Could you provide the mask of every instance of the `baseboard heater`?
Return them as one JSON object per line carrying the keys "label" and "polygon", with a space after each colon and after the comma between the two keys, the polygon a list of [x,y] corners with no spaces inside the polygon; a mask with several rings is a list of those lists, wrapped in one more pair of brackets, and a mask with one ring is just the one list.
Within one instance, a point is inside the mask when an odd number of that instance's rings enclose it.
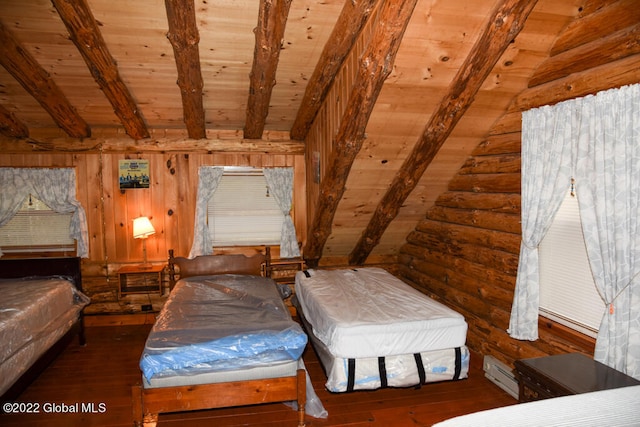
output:
{"label": "baseboard heater", "polygon": [[518,399],[518,383],[510,367],[493,357],[485,354],[483,366],[484,364],[485,377],[497,385],[509,394],[516,399]]}

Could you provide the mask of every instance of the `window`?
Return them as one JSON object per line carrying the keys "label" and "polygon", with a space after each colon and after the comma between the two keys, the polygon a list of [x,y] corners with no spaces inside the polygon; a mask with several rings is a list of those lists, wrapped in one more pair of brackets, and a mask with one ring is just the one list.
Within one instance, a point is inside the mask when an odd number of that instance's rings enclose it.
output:
{"label": "window", "polygon": [[0,247],[4,253],[39,252],[75,252],[75,240],[69,236],[71,213],[58,213],[54,211],[36,197],[29,195],[25,200],[17,214],[6,224],[0,228]]}
{"label": "window", "polygon": [[605,309],[604,301],[599,296],[590,268],[581,227],[577,196],[573,196],[568,192],[548,232],[543,239],[539,247],[540,283],[540,314],[571,328],[595,338]]}
{"label": "window", "polygon": [[282,226],[284,216],[276,201],[270,192],[261,169],[245,168],[225,168],[225,171],[207,206],[208,224],[214,246],[255,245],[280,245]]}

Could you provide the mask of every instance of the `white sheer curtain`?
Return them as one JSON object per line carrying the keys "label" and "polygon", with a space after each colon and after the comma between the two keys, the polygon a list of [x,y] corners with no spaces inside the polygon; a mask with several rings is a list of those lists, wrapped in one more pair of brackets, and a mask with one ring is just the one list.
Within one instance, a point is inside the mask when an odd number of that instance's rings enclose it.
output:
{"label": "white sheer curtain", "polygon": [[[556,200],[555,189],[557,185],[565,192],[567,184],[561,185],[573,168],[576,181],[581,218],[590,265],[599,290],[607,305],[596,343],[595,359],[635,377],[640,378],[640,265],[639,217],[640,211],[640,85],[634,85],[529,111],[523,114],[522,157],[522,217],[523,240],[509,331],[513,338],[535,340],[537,335],[538,299],[537,245],[549,226],[533,224],[539,210],[548,216],[546,223],[550,222],[560,202]],[[552,156],[559,154],[563,160],[555,166]],[[563,132],[549,131],[546,125],[551,129],[562,128]],[[537,207],[548,203],[545,210]],[[569,166],[564,163],[567,158],[571,160]],[[546,150],[557,154],[545,154]],[[548,120],[556,114],[556,119]]]}
{"label": "white sheer curtain", "polygon": [[570,142],[572,135],[572,109],[568,104],[552,107],[547,106],[524,112],[522,130],[522,164],[521,168],[522,182],[521,186],[522,238],[516,284],[508,333],[514,338],[526,340],[536,340],[538,336],[537,324],[539,304],[539,289],[538,246],[548,230],[557,211],[569,187],[571,180],[572,146]]}
{"label": "white sheer curtain", "polygon": [[589,97],[579,100],[581,123],[577,145],[576,186],[584,235],[590,264],[596,285],[606,304],[606,308],[599,330],[594,358],[640,380],[640,266],[640,84],[599,93],[596,97]]}
{"label": "white sheer curtain", "polygon": [[280,258],[288,258],[299,257],[300,253],[295,228],[290,213],[292,204],[293,186],[293,168],[267,168],[263,169],[264,176],[269,187],[284,216],[281,235],[280,250]]}
{"label": "white sheer curtain", "polygon": [[70,168],[0,168],[0,225],[6,224],[19,210],[21,205],[30,193],[35,194],[38,199],[42,201],[54,211],[60,213],[72,213],[69,234],[77,243],[77,255],[86,259],[89,253],[88,236],[88,230],[85,211],[76,198],[76,181],[75,170]]}
{"label": "white sheer curtain", "polygon": [[194,229],[194,238],[189,258],[193,258],[197,256],[211,254],[213,249],[207,222],[207,203],[216,190],[224,171],[223,167],[204,166],[199,168],[198,173],[198,183]]}

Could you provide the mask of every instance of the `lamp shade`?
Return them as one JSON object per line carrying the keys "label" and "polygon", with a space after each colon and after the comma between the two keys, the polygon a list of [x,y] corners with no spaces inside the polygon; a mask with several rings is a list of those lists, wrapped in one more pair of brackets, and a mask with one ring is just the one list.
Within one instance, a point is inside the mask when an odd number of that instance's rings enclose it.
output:
{"label": "lamp shade", "polygon": [[146,217],[138,217],[133,220],[133,238],[146,238],[151,235],[155,233],[155,230],[149,219]]}

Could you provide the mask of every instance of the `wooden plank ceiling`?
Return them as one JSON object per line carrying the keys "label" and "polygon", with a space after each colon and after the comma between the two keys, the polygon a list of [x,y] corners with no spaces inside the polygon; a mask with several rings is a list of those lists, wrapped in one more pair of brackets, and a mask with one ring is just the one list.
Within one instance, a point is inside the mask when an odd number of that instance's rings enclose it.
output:
{"label": "wooden plank ceiling", "polygon": [[[509,107],[527,89],[530,81],[540,84],[580,70],[579,62],[562,57],[567,50],[584,45],[586,56],[598,35],[589,40],[571,24],[600,13],[628,21],[606,43],[612,49],[638,37],[638,14],[623,12],[637,9],[631,0],[346,0],[43,0],[1,0],[0,13],[0,149],[27,152],[34,150],[89,151],[98,146],[110,152],[150,150],[166,151],[235,149],[243,151],[303,153],[307,134],[354,43],[365,43],[358,71],[340,101],[346,105],[334,139],[326,142],[332,152],[311,217],[305,253],[315,263],[323,256],[347,257],[352,265],[364,262],[370,254],[393,255],[474,147],[486,136],[498,119],[519,120],[519,111]],[[370,29],[365,38],[360,32],[368,25]],[[568,35],[556,41],[564,29]]]}

